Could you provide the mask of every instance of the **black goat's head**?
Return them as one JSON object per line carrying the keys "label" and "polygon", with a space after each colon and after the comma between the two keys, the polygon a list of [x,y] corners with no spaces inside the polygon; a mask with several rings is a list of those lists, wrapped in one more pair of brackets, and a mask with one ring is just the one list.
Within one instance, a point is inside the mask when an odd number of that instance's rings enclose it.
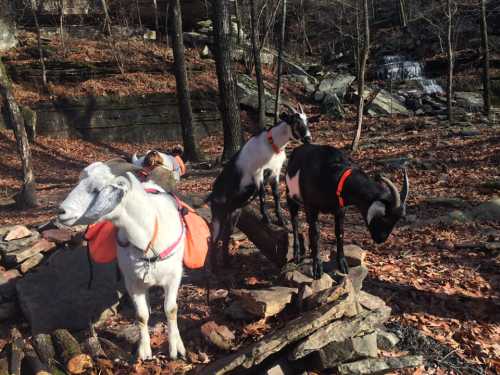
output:
{"label": "black goat's head", "polygon": [[299,102],[299,110],[296,109],[285,103],[284,106],[288,108],[291,111],[288,113],[282,113],[280,117],[284,121],[291,127],[292,134],[295,140],[300,140],[304,143],[311,143],[312,137],[309,128],[308,120],[307,116]]}
{"label": "black goat's head", "polygon": [[391,194],[391,201],[379,200],[372,202],[367,211],[365,217],[367,225],[373,240],[377,243],[381,243],[385,242],[399,219],[405,216],[406,212],[406,202],[409,191],[409,183],[406,169],[404,169],[404,180],[401,192],[399,192],[394,184],[388,179],[384,177],[380,177],[380,181],[388,187]]}

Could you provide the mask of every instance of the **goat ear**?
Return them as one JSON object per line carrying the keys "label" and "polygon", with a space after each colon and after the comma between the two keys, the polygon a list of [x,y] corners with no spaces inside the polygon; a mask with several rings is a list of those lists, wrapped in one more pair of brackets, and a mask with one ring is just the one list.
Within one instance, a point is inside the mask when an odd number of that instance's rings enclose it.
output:
{"label": "goat ear", "polygon": [[113,182],[102,189],[87,210],[85,216],[89,219],[96,221],[104,218],[115,210],[121,203],[128,190],[130,189],[130,185],[126,178],[122,177],[117,177]]}
{"label": "goat ear", "polygon": [[289,121],[290,115],[286,112],[282,112],[279,117],[282,120],[288,123]]}
{"label": "goat ear", "polygon": [[368,225],[370,224],[374,217],[383,216],[385,216],[386,212],[386,205],[381,201],[378,200],[373,202],[370,206],[367,211],[366,217],[366,221]]}

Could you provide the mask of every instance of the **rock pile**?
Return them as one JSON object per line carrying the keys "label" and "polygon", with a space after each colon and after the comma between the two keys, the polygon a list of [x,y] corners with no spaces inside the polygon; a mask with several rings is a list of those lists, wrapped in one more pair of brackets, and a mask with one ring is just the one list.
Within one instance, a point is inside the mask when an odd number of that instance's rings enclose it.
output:
{"label": "rock pile", "polygon": [[[233,310],[245,313],[247,319],[261,319],[267,317],[279,317],[283,314],[299,311],[297,316],[258,341],[212,363],[202,369],[200,373],[221,374],[243,370],[267,374],[282,374],[295,373],[300,369],[335,369],[341,374],[369,374],[409,367],[420,367],[423,363],[422,356],[379,357],[379,349],[389,350],[398,343],[398,338],[380,328],[390,315],[391,310],[381,299],[362,290],[362,283],[368,272],[364,260],[365,252],[357,246],[349,245],[345,250],[351,268],[348,275],[335,274],[333,278],[326,274],[319,280],[314,280],[310,277],[311,265],[306,265],[284,273],[280,285],[268,288],[245,290],[239,289],[230,291],[229,296],[233,301]],[[220,327],[215,324],[212,333],[208,325],[203,325],[204,336],[222,350],[227,343],[220,344]]]}

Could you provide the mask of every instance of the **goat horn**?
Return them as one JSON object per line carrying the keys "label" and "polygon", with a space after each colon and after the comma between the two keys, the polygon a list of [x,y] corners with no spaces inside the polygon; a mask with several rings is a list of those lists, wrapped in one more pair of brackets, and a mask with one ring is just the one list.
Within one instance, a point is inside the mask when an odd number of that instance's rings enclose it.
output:
{"label": "goat horn", "polygon": [[131,162],[134,164],[136,163],[138,159],[137,154],[135,151],[131,158]]}
{"label": "goat horn", "polygon": [[409,194],[409,181],[406,168],[403,168],[404,179],[402,189],[400,195],[400,199],[404,207],[406,206],[406,202]]}
{"label": "goat horn", "polygon": [[394,204],[393,208],[399,208],[401,205],[401,200],[400,195],[396,187],[390,180],[385,177],[381,177],[381,180],[388,186],[390,190],[394,200]]}
{"label": "goat horn", "polygon": [[296,109],[291,106],[287,103],[283,103],[283,105],[294,113],[298,113]]}
{"label": "goat horn", "polygon": [[299,105],[300,112],[303,114],[305,114],[304,110],[301,104],[299,102],[298,106]]}

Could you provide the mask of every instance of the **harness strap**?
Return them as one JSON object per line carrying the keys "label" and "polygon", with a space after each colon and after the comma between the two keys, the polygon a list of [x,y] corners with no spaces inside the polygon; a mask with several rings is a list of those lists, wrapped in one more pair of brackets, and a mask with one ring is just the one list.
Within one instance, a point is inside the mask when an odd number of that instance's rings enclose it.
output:
{"label": "harness strap", "polygon": [[271,128],[267,133],[267,139],[273,150],[276,154],[278,154],[282,151],[281,150],[274,142],[272,135]]}
{"label": "harness strap", "polygon": [[345,204],[344,205],[344,200],[342,196],[342,192],[345,182],[352,172],[352,169],[349,168],[344,171],[341,176],[338,183],[336,193],[338,199],[339,205],[340,208],[344,208]]}

